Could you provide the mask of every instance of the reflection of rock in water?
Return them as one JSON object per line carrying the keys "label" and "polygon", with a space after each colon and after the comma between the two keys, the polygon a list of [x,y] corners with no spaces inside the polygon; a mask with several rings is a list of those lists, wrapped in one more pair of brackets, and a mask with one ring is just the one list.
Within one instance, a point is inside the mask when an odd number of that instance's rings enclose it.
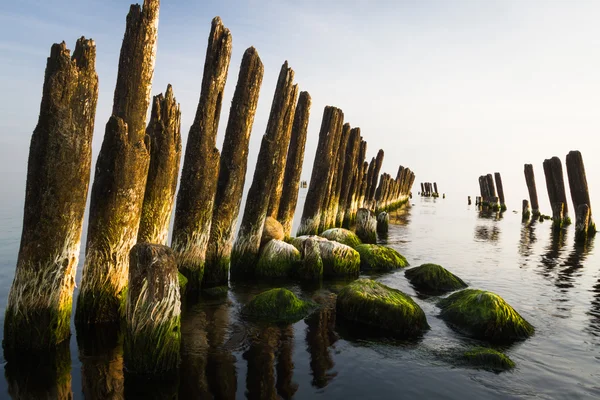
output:
{"label": "reflection of rock in water", "polygon": [[5,366],[5,374],[8,384],[8,392],[12,399],[59,400],[65,400],[74,398],[71,387],[71,357],[68,339],[58,346],[56,350],[49,353],[40,352],[30,355],[20,354],[14,357]]}
{"label": "reflection of rock in water", "polygon": [[280,343],[276,368],[277,376],[276,389],[280,397],[287,400],[292,398],[297,391],[299,386],[292,381],[294,368],[293,357],[293,347],[294,333],[293,326],[291,325],[281,329]]}
{"label": "reflection of rock in water", "polygon": [[247,398],[251,400],[255,399],[266,400],[277,399],[274,368],[275,355],[278,346],[280,331],[277,327],[269,326],[261,329],[257,328],[250,334],[250,345],[247,351],[242,355],[247,362],[246,391]]}
{"label": "reflection of rock in water", "polygon": [[485,241],[495,243],[499,240],[500,233],[500,229],[496,226],[479,225],[475,227],[475,240],[480,241]]}
{"label": "reflection of rock in water", "polygon": [[85,328],[77,328],[77,339],[79,350],[79,358],[82,364],[82,391],[86,399],[108,399],[115,400],[124,398],[123,351],[123,337],[119,328],[116,324],[111,324]]}
{"label": "reflection of rock in water", "polygon": [[592,248],[592,242],[584,243],[579,243],[575,242],[573,249],[563,264],[564,268],[559,271],[557,277],[556,286],[562,289],[572,288],[574,285],[575,278],[581,276],[582,274],[581,268],[583,267],[583,263]]}
{"label": "reflection of rock in water", "polygon": [[306,336],[307,348],[311,356],[310,365],[313,377],[312,384],[318,388],[324,388],[338,374],[329,372],[335,365],[330,353],[329,349],[338,339],[335,329],[335,302],[334,302],[323,307],[318,311],[309,316],[305,321],[308,327],[306,331]]}
{"label": "reflection of rock in water", "polygon": [[171,374],[167,376],[156,376],[150,377],[136,376],[125,373],[125,398],[128,400],[173,400],[178,398],[178,385],[179,383],[177,374]]}
{"label": "reflection of rock in water", "polygon": [[519,246],[519,253],[521,256],[526,258],[531,256],[533,252],[533,245],[537,240],[535,233],[536,224],[534,220],[530,223],[523,223],[521,227],[520,241]]}
{"label": "reflection of rock in water", "polygon": [[228,337],[230,319],[228,302],[214,306],[206,307],[206,313],[207,323],[206,327],[209,347],[206,372],[210,390],[215,399],[235,399],[237,388],[237,377],[235,365],[236,359],[225,346]]}
{"label": "reflection of rock in water", "polygon": [[400,225],[407,225],[410,223],[411,217],[410,210],[410,206],[405,206],[390,213],[390,222],[391,224]]}
{"label": "reflection of rock in water", "polygon": [[550,231],[550,240],[545,253],[541,257],[541,262],[544,268],[540,271],[541,275],[546,277],[550,277],[552,271],[557,267],[559,263],[559,259],[566,241],[566,231],[563,229],[558,230],[552,229]]}
{"label": "reflection of rock in water", "polygon": [[206,330],[206,315],[200,303],[188,304],[182,312],[181,323],[181,364],[179,370],[180,375],[179,398],[185,399],[190,398],[196,398],[201,399],[208,398],[212,398],[209,389],[208,382],[206,377],[207,359],[208,348],[209,348]]}

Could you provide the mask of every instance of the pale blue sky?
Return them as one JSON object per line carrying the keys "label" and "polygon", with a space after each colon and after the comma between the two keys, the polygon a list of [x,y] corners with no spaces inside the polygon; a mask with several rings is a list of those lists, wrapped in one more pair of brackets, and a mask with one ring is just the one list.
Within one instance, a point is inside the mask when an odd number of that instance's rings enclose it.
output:
{"label": "pale blue sky", "polygon": [[[557,154],[562,160],[570,149],[582,150],[595,205],[600,201],[600,166],[598,133],[600,129],[600,1],[326,1],[219,1],[163,0],[160,11],[159,38],[153,95],[163,91],[170,82],[182,109],[182,131],[185,143],[198,101],[210,19],[219,14],[233,35],[233,52],[220,127],[220,147],[242,54],[251,45],[256,47],[266,68],[252,137],[248,175],[251,179],[260,140],[264,132],[279,68],[286,59],[294,70],[301,89],[309,91],[313,100],[303,177],[309,179],[324,105],[339,106],[352,126],[360,126],[368,144],[368,159],[381,147],[386,151],[384,170],[395,175],[399,163],[410,167],[417,175],[417,181],[437,181],[441,190],[456,198],[477,195],[479,174],[501,171],[510,209],[518,209],[527,192],[522,170],[525,162],[534,164],[543,211],[550,214],[541,161]],[[51,44],[65,40],[71,50],[80,35],[96,39],[100,91],[94,141],[94,155],[98,152],[111,107],[120,47],[130,0],[21,0],[4,3],[0,12],[0,160],[4,205],[22,206],[29,139],[37,121],[45,65]]]}

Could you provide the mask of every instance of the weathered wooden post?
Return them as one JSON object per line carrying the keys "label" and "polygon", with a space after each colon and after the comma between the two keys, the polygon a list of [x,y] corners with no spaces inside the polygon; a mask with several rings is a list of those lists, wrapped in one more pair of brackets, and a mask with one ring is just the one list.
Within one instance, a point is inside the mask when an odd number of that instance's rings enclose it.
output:
{"label": "weathered wooden post", "polygon": [[277,219],[282,224],[286,236],[290,237],[298,196],[298,189],[303,163],[306,138],[312,100],[308,92],[301,92],[298,101],[295,112],[291,139],[286,162],[285,173],[283,188]]}
{"label": "weathered wooden post", "polygon": [[370,204],[369,195],[371,191],[371,187],[373,186],[373,178],[376,164],[376,160],[375,157],[372,157],[367,171],[367,184],[365,194],[364,204],[360,207],[370,207]]}
{"label": "weathered wooden post", "polygon": [[434,192],[435,194],[439,194],[437,184],[437,182],[434,182],[433,184],[434,188]]}
{"label": "weathered wooden post", "polygon": [[376,243],[377,239],[376,233],[377,223],[376,219],[370,210],[365,208],[358,209],[356,220],[356,233],[363,243],[374,244]]}
{"label": "weathered wooden post", "polygon": [[529,220],[529,219],[531,215],[530,209],[529,202],[528,200],[524,199],[522,205],[522,220],[525,221]]}
{"label": "weathered wooden post", "polygon": [[502,181],[501,175],[499,172],[495,172],[494,175],[497,190],[500,203],[500,210],[502,211],[506,211],[507,207],[505,203],[505,198]]}
{"label": "weathered wooden post", "polygon": [[296,89],[293,84],[294,72],[285,61],[281,68],[276,87],[270,114],[265,133],[263,136],[251,187],[248,193],[244,213],[237,237],[232,250],[231,265],[231,277],[235,278],[252,275],[258,258],[264,222],[266,218],[271,194],[275,181],[275,163],[282,151],[286,151],[290,143],[282,141],[284,127],[287,113],[292,102],[295,102]]}
{"label": "weathered wooden post", "polygon": [[489,198],[488,202],[491,203],[490,205],[494,211],[497,211],[499,208],[494,182],[494,178],[491,174],[487,174],[485,177],[487,181],[487,187]]}
{"label": "weathered wooden post", "polygon": [[384,235],[388,233],[389,229],[389,215],[386,211],[379,213],[377,217],[377,223],[376,227],[377,233],[382,234]]}
{"label": "weathered wooden post", "polygon": [[361,144],[360,128],[353,128],[350,132],[347,149],[346,148],[345,160],[342,179],[341,180],[341,190],[338,211],[336,218],[335,226],[341,227],[343,223],[345,214],[350,206],[352,194],[351,192],[356,185],[355,180],[358,160]]}
{"label": "weathered wooden post", "polygon": [[203,287],[212,287],[227,284],[230,260],[236,224],[238,219],[246,175],[249,143],[259,97],[260,90],[264,73],[264,67],[255,48],[250,46],[245,52],[242,59],[239,75],[231,106],[220,160],[219,175],[212,218],[210,236],[206,253],[205,269],[202,283]]}
{"label": "weathered wooden post", "polygon": [[280,151],[278,151],[274,160],[273,180],[267,215],[277,219],[281,198],[282,197],[287,157],[291,143],[292,127],[299,93],[298,84],[292,86],[292,92],[290,96],[289,102],[285,105],[286,109],[281,128],[282,132],[281,140],[284,145],[280,147]]}
{"label": "weathered wooden post", "polygon": [[219,172],[220,155],[216,145],[216,140],[223,97],[232,50],[232,39],[230,31],[223,24],[219,17],[215,17],[212,21],[206,54],[200,98],[195,117],[188,136],[180,185],[177,199],[172,241],[171,246],[175,252],[179,270],[188,280],[187,292],[192,293],[199,289],[203,278],[206,252],[209,240]]}
{"label": "weathered wooden post", "polygon": [[587,239],[589,234],[593,235],[595,232],[590,229],[594,229],[593,225],[591,225],[591,211],[590,207],[586,204],[580,204],[576,210],[576,235],[575,237],[577,242],[585,242]]}
{"label": "weathered wooden post", "polygon": [[4,340],[5,358],[10,359],[12,355],[26,351],[51,349],[70,337],[70,320],[76,268],[78,261],[84,213],[88,191],[92,152],[91,148],[98,93],[98,80],[95,68],[96,47],[93,41],[83,38],[78,39],[72,58],[65,43],[54,44],[47,60],[39,118],[31,139],[27,176],[22,234],[14,280],[9,294],[4,326]]}
{"label": "weathered wooden post", "polygon": [[421,195],[424,196],[425,194],[424,182],[423,184],[421,181]]}
{"label": "weathered wooden post", "polygon": [[177,264],[174,252],[168,246],[146,243],[139,243],[132,248],[130,256],[129,285],[127,292],[126,308],[124,352],[124,365],[129,373],[144,375],[154,375],[172,373],[177,369],[180,358],[179,354],[181,337],[181,329],[180,319],[181,307]]}
{"label": "weathered wooden post", "polygon": [[543,165],[548,194],[553,214],[553,226],[560,229],[564,224],[569,224],[570,220],[568,216],[568,209],[561,160],[557,157],[551,157],[553,158],[544,160]]}
{"label": "weathered wooden post", "polygon": [[483,176],[479,176],[478,181],[480,188],[480,195],[481,200],[479,203],[480,206],[483,206],[483,201],[484,203],[486,194],[485,192],[485,180]]}
{"label": "weathered wooden post", "polygon": [[150,121],[146,131],[151,143],[150,150],[150,161],[138,236],[138,242],[145,242],[166,245],[174,202],[181,155],[181,137],[180,132],[181,114],[179,105],[174,97],[172,87],[168,85],[165,96],[161,94],[154,97]]}
{"label": "weathered wooden post", "polygon": [[531,205],[532,211],[532,215],[534,218],[540,215],[538,199],[537,192],[533,167],[531,164],[525,164],[524,168],[524,172],[529,194]]}
{"label": "weathered wooden post", "polygon": [[339,143],[335,165],[333,172],[330,194],[325,205],[324,215],[320,229],[321,232],[334,227],[338,211],[343,175],[348,144],[351,129],[350,124],[346,123],[342,127],[341,137]]}
{"label": "weathered wooden post", "polygon": [[[365,203],[366,191],[368,184],[368,171],[370,164],[366,161],[364,161],[362,171],[360,174],[360,181],[359,196],[356,211],[357,212],[359,208],[363,207],[364,203]],[[354,219],[357,217],[354,215]]]}
{"label": "weathered wooden post", "polygon": [[[568,179],[571,192],[571,196],[576,213],[580,228],[576,228],[576,232],[580,232],[583,228],[583,223],[588,220],[587,235],[592,236],[596,233],[595,223],[593,222],[592,211],[585,169],[581,153],[578,151],[570,151],[566,157],[566,163]],[[583,205],[587,205],[589,209],[589,217],[585,218],[586,213],[584,208],[579,207]]]}
{"label": "weathered wooden post", "polygon": [[77,300],[76,319],[77,325],[119,321],[120,315],[119,310],[127,284],[129,265],[129,251],[136,242],[137,238],[150,158],[148,138],[145,133],[147,111],[149,107],[155,60],[158,28],[159,0],[144,0],[143,8],[136,4],[130,7],[126,28],[120,55],[118,73],[114,97],[112,115],[107,123],[104,138],[97,161],[91,195],[86,250],[86,258],[83,270],[80,293]]}
{"label": "weathered wooden post", "polygon": [[[306,234],[313,235],[318,233],[321,222],[321,215],[323,211],[323,205],[327,197],[329,178],[334,162],[335,150],[336,152],[335,143],[340,141],[335,139],[338,133],[337,127],[341,127],[341,121],[343,121],[343,114],[341,110],[330,106],[325,106],[317,149],[313,165],[312,173],[309,188],[307,193],[300,225],[298,229],[297,235],[302,235]],[[341,128],[339,133],[341,137]]]}
{"label": "weathered wooden post", "polygon": [[472,196],[468,196],[468,205],[471,205],[472,204],[471,197]]}

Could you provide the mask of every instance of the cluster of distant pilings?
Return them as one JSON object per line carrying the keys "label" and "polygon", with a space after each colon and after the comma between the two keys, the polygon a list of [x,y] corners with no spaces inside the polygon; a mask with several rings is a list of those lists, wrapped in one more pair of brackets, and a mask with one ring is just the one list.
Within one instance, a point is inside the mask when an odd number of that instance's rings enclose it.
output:
{"label": "cluster of distant pilings", "polygon": [[[573,206],[576,218],[576,240],[581,241],[596,233],[596,228],[592,218],[591,205],[585,169],[581,153],[577,151],[570,151],[566,157],[566,167]],[[552,212],[553,225],[556,230],[571,223],[567,201],[562,164],[560,158],[556,156],[543,161],[543,167],[548,194]],[[496,211],[501,210],[506,210],[501,175],[496,171],[495,176],[496,187],[494,185],[494,179],[491,174],[479,177],[481,196],[476,199],[476,204]],[[542,220],[546,218],[540,211],[533,164],[524,164],[524,173],[530,200],[524,199],[522,205],[522,216],[524,221],[528,221],[530,218]],[[470,196],[467,201],[471,204]],[[499,193],[496,197],[496,188]]]}
{"label": "cluster of distant pilings", "polygon": [[[431,197],[438,198],[439,194],[437,184],[436,182],[431,183],[429,182],[425,182],[420,184],[421,188],[420,196],[425,197]],[[445,194],[443,196],[445,199]]]}
{"label": "cluster of distant pilings", "polygon": [[[180,187],[175,199],[182,150],[180,109],[170,84],[164,94],[150,98],[158,32],[159,0],[145,0],[143,6],[131,5],[120,56],[112,113],[105,127],[105,134],[96,165],[91,194],[84,267],[75,314],[77,330],[125,321],[124,363],[131,373],[156,373],[174,369],[179,362],[181,297],[180,281],[188,280],[188,292],[227,284],[231,266],[231,279],[251,277],[259,254],[264,223],[268,215],[278,220],[289,237],[298,197],[311,102],[311,96],[294,85],[294,72],[285,61],[280,72],[269,117],[237,238],[234,237],[244,188],[250,137],[265,69],[255,48],[250,46],[243,55],[228,120],[221,154],[215,144],[232,50],[232,35],[217,16],[212,22],[204,68],[200,99],[184,153]],[[98,93],[98,79],[95,69],[95,42],[81,37],[72,55],[64,43],[53,45],[47,63],[39,120],[32,137],[28,165],[23,230],[15,276],[9,296],[4,329],[4,345],[8,359],[22,351],[50,350],[69,338],[73,295],[91,167],[91,147]],[[328,106],[324,112],[316,155],[298,234],[318,233],[329,228],[352,223],[359,208],[390,211],[408,200],[415,174],[401,165],[395,179],[382,171],[383,149],[369,162],[365,161],[367,144],[360,135],[360,128],[351,128],[340,109]],[[175,212],[171,246],[166,247],[173,208]],[[151,118],[146,126],[146,114],[151,104]]]}

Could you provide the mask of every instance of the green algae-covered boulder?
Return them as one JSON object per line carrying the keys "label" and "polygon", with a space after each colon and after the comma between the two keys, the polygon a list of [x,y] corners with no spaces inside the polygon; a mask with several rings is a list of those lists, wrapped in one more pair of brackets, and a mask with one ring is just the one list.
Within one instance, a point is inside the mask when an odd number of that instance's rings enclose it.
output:
{"label": "green algae-covered boulder", "polygon": [[440,317],[452,327],[461,332],[475,338],[496,342],[507,342],[525,339],[534,334],[534,327],[524,319],[507,303],[501,297],[494,293],[486,291],[471,289],[467,289],[454,293],[446,298],[439,301],[438,305],[441,309]]}
{"label": "green algae-covered boulder", "polygon": [[309,239],[311,239],[317,241],[325,241],[329,240],[320,236],[314,235],[301,235],[303,236],[294,237],[290,237],[287,241],[287,242],[295,247],[301,252],[305,241]]}
{"label": "green algae-covered boulder", "polygon": [[301,300],[289,290],[282,288],[276,288],[261,293],[254,297],[247,305],[243,307],[242,313],[249,318],[273,322],[292,323],[304,318],[317,306],[312,302]]}
{"label": "green algae-covered boulder", "polygon": [[429,328],[424,312],[412,298],[399,290],[388,287],[378,282],[368,279],[358,279],[345,287],[339,292],[336,303],[337,316],[344,320],[364,326],[386,335],[390,335],[397,338],[412,338],[420,336]]}
{"label": "green algae-covered boulder", "polygon": [[355,248],[360,255],[360,269],[366,271],[370,270],[373,271],[387,271],[408,266],[407,260],[399,253],[395,250],[386,246],[370,244],[362,244]]}
{"label": "green algae-covered boulder", "polygon": [[300,279],[306,281],[318,281],[322,279],[323,275],[323,262],[320,251],[319,241],[309,238],[303,242],[303,245],[300,251],[302,258],[301,262],[297,264],[296,276]]}
{"label": "green algae-covered boulder", "polygon": [[464,353],[463,358],[466,363],[472,366],[493,371],[504,371],[509,370],[515,367],[515,364],[509,357],[502,353],[490,348],[480,347],[476,347]]}
{"label": "green algae-covered boulder", "polygon": [[360,256],[358,252],[352,248],[343,244],[333,241],[319,241],[319,248],[323,264],[323,276],[327,278],[358,277],[360,270]]}
{"label": "green algae-covered boulder", "polygon": [[424,293],[437,294],[462,289],[468,286],[462,279],[437,264],[423,264],[421,266],[409,269],[405,271],[405,276],[417,290]]}
{"label": "green algae-covered boulder", "polygon": [[358,237],[355,233],[346,229],[340,228],[334,228],[326,230],[319,235],[331,241],[335,241],[346,245],[354,248],[362,243]]}
{"label": "green algae-covered boulder", "polygon": [[290,276],[295,266],[295,263],[299,262],[301,258],[300,252],[292,245],[280,240],[270,240],[261,250],[257,266],[254,274],[258,277],[281,278]]}

